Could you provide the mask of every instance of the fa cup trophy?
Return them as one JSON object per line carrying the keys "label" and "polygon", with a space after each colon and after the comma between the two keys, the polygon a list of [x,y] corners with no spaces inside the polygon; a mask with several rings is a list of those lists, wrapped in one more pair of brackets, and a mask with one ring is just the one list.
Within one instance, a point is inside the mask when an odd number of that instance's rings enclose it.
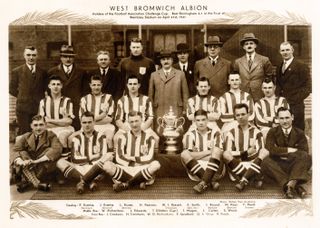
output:
{"label": "fa cup trophy", "polygon": [[[171,107],[170,105],[169,112],[165,114],[164,115],[163,117],[159,117],[157,120],[159,127],[163,128],[163,134],[162,134],[165,139],[165,145],[164,149],[167,154],[176,154],[179,150],[177,139],[181,134],[178,132],[183,130],[182,126],[184,125],[185,121],[184,117],[177,118],[172,109],[172,105]],[[158,129],[159,133],[160,129]]]}

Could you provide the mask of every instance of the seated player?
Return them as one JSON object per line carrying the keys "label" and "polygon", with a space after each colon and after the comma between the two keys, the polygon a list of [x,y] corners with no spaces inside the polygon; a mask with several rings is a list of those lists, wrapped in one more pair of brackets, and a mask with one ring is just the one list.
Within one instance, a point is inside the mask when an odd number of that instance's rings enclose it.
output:
{"label": "seated player", "polygon": [[[225,143],[225,150],[223,154],[223,158],[229,172],[231,180],[237,180],[238,182],[235,186],[239,191],[243,191],[248,184],[251,178],[253,178],[257,173],[261,178],[260,171],[260,165],[263,159],[268,155],[268,151],[264,147],[264,143],[262,133],[254,126],[249,123],[249,107],[245,104],[236,104],[233,111],[238,125],[233,128],[226,134]],[[255,183],[257,188],[261,188],[263,184],[261,179],[255,178]]]}
{"label": "seated player", "polygon": [[196,89],[197,87],[197,95],[188,99],[188,101],[187,116],[190,121],[193,121],[193,123],[188,130],[192,130],[196,129],[195,119],[194,114],[197,110],[201,109],[207,112],[208,120],[208,127],[212,129],[219,127],[215,121],[219,120],[221,114],[220,109],[220,104],[219,99],[209,94],[210,86],[209,79],[205,77],[201,77],[201,78],[197,80]]}
{"label": "seated player", "polygon": [[39,114],[44,117],[47,124],[47,129],[55,133],[59,139],[62,144],[63,148],[63,156],[68,156],[68,137],[74,132],[74,128],[71,125],[74,117],[73,112],[73,104],[70,98],[63,96],[61,92],[63,86],[60,76],[52,75],[49,79],[48,87],[50,91],[50,94],[40,101],[39,108]]}
{"label": "seated player", "polygon": [[198,193],[202,193],[206,191],[211,184],[214,190],[216,190],[220,187],[218,183],[219,182],[213,181],[214,174],[218,171],[220,163],[220,159],[223,152],[222,139],[220,131],[218,127],[208,128],[208,115],[206,111],[200,109],[194,113],[194,120],[196,125],[196,129],[186,133],[184,143],[184,148],[185,148],[181,154],[181,159],[183,164],[186,168],[190,179],[196,181],[201,181],[193,187],[194,191]]}
{"label": "seated player", "polygon": [[113,188],[115,192],[119,192],[125,190],[134,185],[140,185],[140,189],[145,189],[146,185],[150,185],[154,183],[154,175],[160,168],[160,163],[154,159],[154,148],[155,140],[150,132],[142,130],[143,121],[142,112],[132,111],[128,113],[128,121],[131,130],[125,133],[120,135],[118,141],[117,140],[118,145],[116,153],[116,162],[107,161],[104,165],[104,169],[112,178],[114,182]]}
{"label": "seated player", "polygon": [[89,94],[81,98],[80,105],[79,114],[80,118],[84,112],[88,111],[94,114],[95,123],[94,127],[96,131],[103,133],[107,136],[107,139],[112,141],[115,129],[115,126],[111,124],[113,119],[114,109],[114,103],[112,95],[102,93],[102,80],[100,76],[95,75],[91,77],[90,86],[91,90],[91,94]]}
{"label": "seated player", "polygon": [[254,102],[251,95],[248,93],[240,90],[241,81],[240,76],[238,73],[231,73],[228,77],[228,83],[230,86],[230,90],[221,96],[219,100],[220,100],[221,110],[221,121],[224,123],[220,131],[224,134],[234,127],[237,126],[237,122],[234,118],[233,107],[237,104],[243,103],[247,105],[249,108],[249,122],[253,122],[254,118]]}
{"label": "seated player", "polygon": [[[116,142],[120,135],[130,131],[130,125],[128,121],[128,116],[131,111],[142,112],[142,120],[141,129],[147,132],[152,135],[155,141],[155,150],[158,150],[159,141],[159,137],[151,128],[153,121],[153,113],[152,104],[150,98],[146,96],[139,93],[140,83],[139,79],[135,76],[132,75],[127,78],[127,84],[128,94],[121,97],[118,101],[116,115],[115,117],[116,123],[119,129],[117,133],[115,134],[114,138],[114,142]],[[115,143],[115,150],[117,146]]]}
{"label": "seated player", "polygon": [[113,159],[113,148],[110,148],[107,143],[106,137],[102,132],[98,132],[94,129],[95,123],[94,118],[94,114],[90,112],[84,112],[80,119],[81,123],[81,127],[80,134],[75,135],[72,139],[72,145],[71,152],[69,160],[61,159],[57,162],[57,166],[63,174],[66,179],[74,180],[78,182],[76,187],[77,193],[81,194],[85,192],[85,187],[88,186],[91,191],[95,191],[98,188],[97,181],[94,179],[104,172],[102,168],[105,162]]}
{"label": "seated player", "polygon": [[284,97],[277,97],[275,94],[275,90],[276,88],[274,83],[271,78],[265,78],[262,84],[262,90],[265,96],[255,103],[255,120],[256,124],[262,133],[265,139],[268,132],[270,128],[278,126],[279,124],[278,118],[276,118],[276,114],[278,109],[281,107],[289,108],[289,105],[287,101]]}
{"label": "seated player", "polygon": [[15,157],[13,164],[16,173],[17,191],[23,192],[31,185],[40,190],[45,191],[49,191],[52,186],[48,183],[43,183],[43,181],[47,175],[56,171],[56,161],[60,158],[62,150],[62,146],[55,134],[46,130],[46,123],[44,117],[37,115],[32,118],[31,126],[32,132],[28,132],[19,137],[14,147]]}
{"label": "seated player", "polygon": [[277,116],[280,126],[270,129],[267,135],[266,142],[266,148],[270,151],[270,155],[263,160],[261,167],[263,174],[272,178],[277,182],[283,191],[286,198],[291,199],[296,197],[296,193],[301,198],[305,198],[308,192],[300,185],[308,181],[308,171],[311,166],[311,157],[308,153],[308,144],[307,139],[303,131],[297,128],[292,125],[294,116],[288,108],[280,107],[277,112]]}

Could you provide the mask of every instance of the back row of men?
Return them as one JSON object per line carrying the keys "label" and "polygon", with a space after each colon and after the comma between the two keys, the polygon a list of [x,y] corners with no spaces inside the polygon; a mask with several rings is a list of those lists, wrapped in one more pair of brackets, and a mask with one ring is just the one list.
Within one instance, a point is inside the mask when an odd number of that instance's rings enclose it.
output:
{"label": "back row of men", "polygon": [[[24,52],[26,63],[14,69],[10,77],[9,93],[17,98],[16,114],[19,127],[19,134],[29,131],[31,119],[39,110],[39,101],[45,97],[49,79],[53,75],[58,76],[62,85],[62,95],[71,99],[73,106],[69,117],[74,117],[72,124],[76,130],[80,129],[80,124],[78,116],[81,104],[89,101],[81,101],[82,97],[90,93],[95,95],[95,86],[92,81],[92,76],[101,76],[97,87],[101,87],[101,93],[111,95],[113,102],[119,107],[118,99],[124,105],[142,106],[139,104],[132,103],[131,95],[126,98],[121,98],[125,91],[129,94],[127,87],[133,86],[127,79],[133,75],[138,78],[139,96],[147,96],[152,105],[152,110],[156,117],[163,116],[172,107],[177,116],[185,115],[192,121],[190,114],[195,111],[192,106],[217,114],[209,115],[212,120],[220,120],[225,123],[224,119],[232,117],[232,108],[236,102],[247,102],[253,114],[253,101],[260,105],[261,112],[268,113],[268,117],[257,121],[265,124],[273,121],[274,114],[270,114],[274,105],[269,106],[268,102],[260,100],[264,95],[262,88],[262,83],[266,77],[273,77],[272,66],[268,57],[257,54],[255,50],[260,41],[252,33],[245,33],[239,43],[247,53],[233,63],[219,56],[223,43],[218,36],[209,36],[205,45],[208,49],[208,57],[198,61],[194,65],[188,60],[190,51],[187,44],[178,44],[176,54],[179,60],[178,64],[173,64],[173,54],[165,51],[160,53],[161,69],[157,70],[152,60],[142,55],[143,46],[141,39],[133,38],[130,45],[131,56],[123,59],[119,64],[119,71],[110,67],[110,54],[106,51],[98,51],[97,56],[98,69],[87,73],[74,63],[75,54],[72,46],[62,45],[60,52],[61,64],[46,72],[36,64],[37,56],[37,49],[31,46],[27,47]],[[294,50],[290,43],[285,42],[280,45],[280,53],[283,59],[278,68],[276,79],[273,84],[276,94],[286,99],[294,116],[294,125],[304,130],[304,99],[311,93],[311,80],[306,65],[298,61],[293,55]],[[233,81],[237,81],[242,92],[233,93]],[[54,120],[54,106],[50,107],[48,101],[45,108],[50,109],[53,115],[46,115]],[[57,111],[56,115],[63,116],[62,108]],[[215,105],[215,101],[219,97],[220,105]],[[104,121],[111,122],[105,118],[99,117]],[[113,117],[111,111],[106,116]],[[88,95],[87,100],[94,100]],[[104,100],[111,100],[108,95]],[[107,107],[111,110],[112,102]],[[209,80],[204,81],[203,76]],[[209,96],[204,99],[210,93],[213,97]],[[231,74],[234,70],[237,74]],[[94,102],[90,106],[98,104]],[[60,123],[53,123],[59,126]],[[223,127],[220,122],[219,127]],[[206,91],[209,87],[210,91]],[[257,118],[261,117],[257,114]],[[120,128],[119,124],[115,124]]]}

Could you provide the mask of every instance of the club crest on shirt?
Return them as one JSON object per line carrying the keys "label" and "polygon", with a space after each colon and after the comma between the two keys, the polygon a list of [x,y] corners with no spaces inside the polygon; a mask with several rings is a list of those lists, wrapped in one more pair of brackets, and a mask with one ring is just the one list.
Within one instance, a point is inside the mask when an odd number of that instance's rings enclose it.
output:
{"label": "club crest on shirt", "polygon": [[139,74],[143,75],[146,74],[146,67],[139,67]]}

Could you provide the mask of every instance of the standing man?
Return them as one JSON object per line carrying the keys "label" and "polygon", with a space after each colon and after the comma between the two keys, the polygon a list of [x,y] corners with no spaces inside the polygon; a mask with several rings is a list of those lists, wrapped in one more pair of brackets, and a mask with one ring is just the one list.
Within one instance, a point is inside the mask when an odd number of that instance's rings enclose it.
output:
{"label": "standing man", "polygon": [[[243,191],[249,183],[250,179],[256,175],[261,173],[261,168],[260,166],[262,161],[269,153],[264,147],[264,143],[262,133],[253,125],[249,124],[249,107],[245,104],[236,104],[234,107],[234,115],[238,125],[231,129],[227,134],[225,140],[225,150],[223,154],[223,158],[226,164],[229,171],[230,176],[231,180],[235,180],[239,182],[235,186],[239,191]],[[256,188],[262,188],[262,181],[256,177],[255,180]]]}
{"label": "standing man", "polygon": [[281,107],[289,108],[289,105],[284,97],[279,97],[275,95],[275,91],[276,87],[274,83],[271,78],[265,78],[262,84],[262,90],[264,94],[264,97],[259,100],[259,101],[255,103],[255,122],[258,127],[262,133],[265,139],[268,132],[270,128],[278,126],[279,123],[277,118],[276,117],[277,110]]}
{"label": "standing man", "polygon": [[113,186],[113,191],[118,192],[123,191],[135,185],[140,185],[140,189],[145,189],[147,185],[153,184],[155,179],[154,175],[160,168],[160,163],[154,159],[154,146],[155,142],[154,137],[141,129],[142,123],[142,112],[131,111],[128,116],[128,120],[131,130],[120,136],[117,143],[118,145],[116,153],[116,164],[108,160],[104,165],[104,169],[112,178],[115,183]]}
{"label": "standing man", "polygon": [[134,75],[138,77],[140,81],[141,85],[140,90],[139,88],[139,93],[143,95],[148,95],[149,82],[151,73],[155,71],[155,66],[154,61],[150,59],[144,56],[143,57],[142,50],[143,52],[142,40],[139,38],[133,38],[130,43],[130,50],[131,52],[130,57],[125,58],[120,61],[119,65],[119,69],[121,73],[121,76],[123,80],[123,87],[129,75]]}
{"label": "standing man", "polygon": [[111,62],[110,54],[109,52],[104,50],[100,50],[97,54],[97,63],[99,67],[98,68],[94,70],[89,72],[89,76],[87,79],[91,80],[89,78],[95,75],[99,75],[101,77],[102,81],[102,90],[101,88],[102,93],[107,94],[111,94],[116,104],[117,101],[123,94],[124,87],[123,82],[124,81],[121,77],[120,72],[116,69],[115,69],[110,66]]}
{"label": "standing man", "polygon": [[311,92],[312,88],[310,75],[307,66],[303,63],[295,59],[293,55],[294,50],[292,46],[289,42],[283,42],[280,46],[280,53],[282,57],[283,61],[278,67],[277,76],[277,84],[276,95],[282,96],[286,98],[290,106],[291,111],[294,116],[293,123],[294,126],[304,130],[305,126],[304,103],[304,99],[308,97]]}
{"label": "standing man", "polygon": [[160,61],[162,68],[151,74],[149,89],[149,97],[151,100],[154,108],[154,112],[157,118],[162,116],[169,111],[170,106],[172,106],[173,111],[178,117],[183,115],[187,108],[187,103],[189,95],[188,87],[187,82],[185,76],[183,72],[172,67],[173,60],[171,52],[160,52]]}
{"label": "standing man", "polygon": [[[49,76],[54,75],[58,75],[61,79],[63,84],[63,88],[62,93],[65,96],[70,98],[73,103],[73,113],[75,114],[79,113],[79,106],[81,97],[86,94],[90,92],[89,85],[84,84],[89,80],[85,79],[85,73],[78,65],[74,64],[75,53],[73,47],[68,45],[62,45],[60,51],[60,56],[61,64],[52,68],[48,72]],[[76,130],[80,129],[79,117],[76,114],[73,123],[73,125]]]}
{"label": "standing man", "polygon": [[194,66],[193,62],[190,61],[189,58],[190,49],[188,44],[184,43],[179,43],[177,46],[176,54],[178,59],[178,63],[174,64],[173,63],[173,67],[184,72],[187,82],[189,90],[189,95],[190,97],[195,95],[196,94],[195,83],[194,74],[193,69],[194,71]]}
{"label": "standing man", "polygon": [[79,134],[75,135],[72,139],[72,146],[71,150],[70,159],[68,160],[62,158],[57,162],[57,166],[63,174],[66,179],[77,181],[76,189],[77,193],[82,194],[87,186],[91,191],[95,191],[98,186],[95,178],[103,173],[103,166],[106,161],[113,159],[113,148],[108,145],[106,140],[106,136],[102,133],[98,132],[94,130],[95,121],[94,118],[94,114],[90,112],[84,112],[81,117],[81,129]]}
{"label": "standing man", "polygon": [[9,85],[9,93],[13,96],[17,98],[16,103],[16,113],[19,130],[18,134],[20,135],[30,131],[31,130],[30,125],[32,117],[37,114],[40,100],[45,96],[46,84],[46,72],[38,66],[37,61],[37,49],[32,46],[26,46],[24,50],[24,54],[25,64],[13,69],[10,80]]}
{"label": "standing man", "polygon": [[255,102],[262,98],[263,94],[261,90],[261,86],[262,82],[266,76],[272,77],[272,65],[268,57],[259,54],[255,52],[259,41],[253,33],[245,33],[240,41],[240,44],[247,54],[235,60],[234,66],[234,70],[239,72],[241,77],[242,84],[240,89],[249,93],[253,98]]}
{"label": "standing man", "polygon": [[205,45],[208,49],[208,57],[205,58],[196,62],[194,70],[194,74],[195,80],[199,79],[201,77],[208,77],[211,87],[211,94],[216,97],[219,97],[228,91],[228,76],[232,69],[231,62],[221,57],[220,54],[223,44],[219,36],[209,36],[207,42]]}
{"label": "standing man", "polygon": [[264,159],[262,163],[262,172],[266,175],[276,180],[282,189],[286,198],[290,199],[295,198],[296,192],[300,198],[304,198],[308,192],[300,185],[308,181],[308,171],[311,166],[311,157],[308,153],[308,144],[306,136],[302,130],[293,126],[292,124],[294,117],[289,109],[282,107],[278,109],[277,116],[279,120],[280,126],[270,129],[267,136],[266,147],[270,152],[270,156]]}
{"label": "standing man", "polygon": [[218,171],[223,150],[222,136],[218,127],[208,128],[208,121],[207,112],[200,109],[194,113],[195,119],[196,129],[187,132],[185,136],[184,145],[184,149],[181,154],[181,158],[183,165],[184,165],[191,180],[198,181],[200,182],[192,188],[197,193],[204,193],[210,185],[216,191],[219,187],[219,183],[213,180],[214,174]]}
{"label": "standing man", "polygon": [[48,191],[51,189],[51,185],[48,183],[44,183],[43,181],[48,174],[52,174],[56,169],[56,162],[60,157],[62,150],[62,146],[57,137],[54,133],[46,130],[46,123],[44,118],[39,115],[35,115],[32,119],[31,123],[31,127],[32,131],[24,134],[17,141],[14,148],[15,156],[13,164],[22,181],[16,185],[19,192],[23,192],[31,185],[40,190],[44,191]]}

